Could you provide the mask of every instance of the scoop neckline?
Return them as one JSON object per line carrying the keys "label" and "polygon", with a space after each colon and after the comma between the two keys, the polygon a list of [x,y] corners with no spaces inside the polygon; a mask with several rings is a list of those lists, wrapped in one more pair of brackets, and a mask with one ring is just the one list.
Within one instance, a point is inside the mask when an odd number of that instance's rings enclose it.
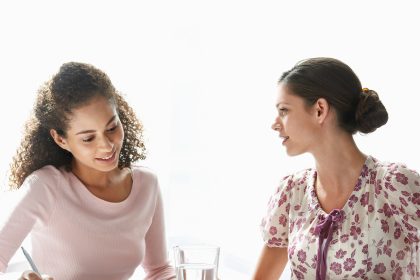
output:
{"label": "scoop neckline", "polygon": [[[357,194],[362,190],[363,186],[363,180],[368,177],[362,175],[369,170],[369,166],[372,159],[371,155],[367,155],[366,159],[361,169],[356,183],[354,186],[352,191],[347,199],[345,205],[340,209],[335,209],[341,212],[347,213],[353,208],[354,204],[350,205],[350,198],[353,196],[359,197],[355,194]],[[317,176],[317,169],[313,168],[311,173],[309,185],[310,187],[310,191],[309,193],[311,197],[312,207],[313,209],[318,210],[321,214],[325,215],[329,215],[334,209],[328,214],[321,206],[318,199],[315,189],[315,184]],[[357,188],[359,184],[360,184],[360,188]]]}
{"label": "scoop neckline", "polygon": [[75,181],[78,186],[75,188],[77,192],[81,195],[82,199],[86,201],[87,203],[91,203],[98,204],[104,206],[117,208],[122,207],[130,203],[130,202],[133,198],[134,194],[133,193],[134,188],[136,179],[135,178],[133,170],[130,166],[129,169],[132,180],[132,183],[130,191],[128,195],[124,200],[116,202],[108,201],[98,197],[90,191],[88,189],[84,183],[71,171],[69,171],[70,175],[74,181]]}

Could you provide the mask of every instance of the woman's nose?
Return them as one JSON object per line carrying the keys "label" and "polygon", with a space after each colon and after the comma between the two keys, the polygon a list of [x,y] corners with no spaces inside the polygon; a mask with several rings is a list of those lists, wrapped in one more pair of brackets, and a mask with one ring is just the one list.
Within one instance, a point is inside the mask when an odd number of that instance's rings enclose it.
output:
{"label": "woman's nose", "polygon": [[279,117],[276,117],[274,122],[271,127],[273,130],[278,131],[281,129],[281,125],[280,122]]}
{"label": "woman's nose", "polygon": [[109,151],[113,149],[114,145],[112,141],[109,137],[105,136],[104,135],[101,139],[100,144],[100,148],[105,149],[103,150]]}

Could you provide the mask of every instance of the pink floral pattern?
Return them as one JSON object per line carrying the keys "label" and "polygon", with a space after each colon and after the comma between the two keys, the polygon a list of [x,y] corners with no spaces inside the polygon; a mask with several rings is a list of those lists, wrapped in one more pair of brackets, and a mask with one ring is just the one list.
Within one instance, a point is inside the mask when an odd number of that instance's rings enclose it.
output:
{"label": "pink floral pattern", "polygon": [[[370,155],[366,160],[354,190],[342,210],[344,217],[337,227],[328,248],[327,261],[327,279],[391,279],[395,280],[420,279],[420,178],[419,174],[400,164],[380,162]],[[264,241],[269,247],[288,247],[288,253],[291,269],[292,279],[315,279],[317,253],[318,249],[318,236],[314,233],[315,226],[328,216],[319,205],[313,186],[317,175],[316,170],[312,169],[307,169],[286,177],[282,181],[275,194],[271,197],[268,207],[268,212],[261,224]]]}

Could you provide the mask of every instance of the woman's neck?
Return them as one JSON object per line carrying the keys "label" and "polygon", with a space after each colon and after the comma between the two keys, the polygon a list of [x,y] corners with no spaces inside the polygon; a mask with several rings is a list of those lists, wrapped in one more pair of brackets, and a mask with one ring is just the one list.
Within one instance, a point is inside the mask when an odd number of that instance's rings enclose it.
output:
{"label": "woman's neck", "polygon": [[73,162],[71,169],[74,175],[79,178],[79,180],[89,188],[106,189],[113,185],[116,180],[117,182],[122,170],[118,168],[108,172],[99,171]]}
{"label": "woman's neck", "polygon": [[133,178],[132,173],[130,168],[121,169],[117,168],[109,172],[103,172],[91,169],[87,167],[85,169],[84,167],[80,168],[77,164],[72,164],[72,170],[73,174],[77,177],[92,194],[101,199],[111,202],[120,202],[125,200],[130,194],[133,182]]}
{"label": "woman's neck", "polygon": [[329,140],[324,142],[317,153],[313,153],[316,164],[317,176],[316,185],[317,189],[323,191],[327,195],[339,195],[353,190],[367,156],[360,151],[356,145],[351,135],[345,134],[337,135]]}

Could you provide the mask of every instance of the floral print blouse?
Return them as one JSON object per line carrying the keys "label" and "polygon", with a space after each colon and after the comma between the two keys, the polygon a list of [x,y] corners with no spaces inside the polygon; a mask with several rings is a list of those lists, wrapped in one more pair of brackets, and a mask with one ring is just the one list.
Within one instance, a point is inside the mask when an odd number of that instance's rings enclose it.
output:
{"label": "floral print blouse", "polygon": [[317,172],[313,169],[304,170],[284,178],[269,202],[267,215],[263,218],[261,226],[264,240],[268,247],[288,247],[288,255],[293,279],[420,279],[420,175],[400,164],[383,163],[368,155],[354,190],[343,208],[326,214],[319,204],[314,187]]}

